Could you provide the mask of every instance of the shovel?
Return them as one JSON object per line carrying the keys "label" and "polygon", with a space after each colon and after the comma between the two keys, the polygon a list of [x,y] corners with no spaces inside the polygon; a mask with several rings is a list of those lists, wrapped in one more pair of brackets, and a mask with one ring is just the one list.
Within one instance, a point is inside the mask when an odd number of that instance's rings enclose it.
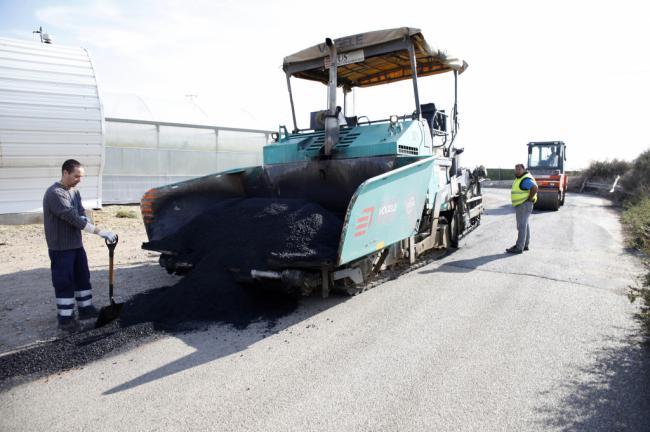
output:
{"label": "shovel", "polygon": [[109,293],[110,305],[101,308],[99,314],[95,327],[96,328],[102,327],[118,318],[121,312],[124,303],[116,303],[113,296],[114,286],[114,277],[113,273],[114,267],[114,251],[119,239],[116,234],[115,241],[111,243],[107,240],[105,240],[107,246],[109,250]]}

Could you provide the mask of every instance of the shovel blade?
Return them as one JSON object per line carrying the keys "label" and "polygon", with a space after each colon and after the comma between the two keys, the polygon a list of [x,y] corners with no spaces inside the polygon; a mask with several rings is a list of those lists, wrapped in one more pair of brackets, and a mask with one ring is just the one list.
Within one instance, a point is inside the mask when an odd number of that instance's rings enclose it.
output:
{"label": "shovel blade", "polygon": [[123,307],[123,303],[112,303],[111,305],[107,306],[101,308],[99,314],[97,321],[94,328],[99,328],[105,326],[119,317]]}

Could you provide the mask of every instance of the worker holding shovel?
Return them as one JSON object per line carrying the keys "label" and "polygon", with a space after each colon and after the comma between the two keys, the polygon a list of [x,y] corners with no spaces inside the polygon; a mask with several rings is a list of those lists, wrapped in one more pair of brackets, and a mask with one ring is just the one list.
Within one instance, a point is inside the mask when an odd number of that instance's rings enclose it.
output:
{"label": "worker holding shovel", "polygon": [[115,234],[107,230],[100,229],[88,221],[77,186],[85,174],[84,167],[77,160],[69,159],[62,164],[62,179],[49,187],[45,193],[43,200],[44,226],[51,266],[52,281],[55,292],[57,307],[58,327],[65,331],[75,331],[79,329],[79,324],[74,315],[75,299],[77,304],[79,320],[83,320],[98,317],[98,312],[92,303],[92,290],[86,253],[83,247],[81,230],[101,236],[108,243],[113,243],[118,239]]}

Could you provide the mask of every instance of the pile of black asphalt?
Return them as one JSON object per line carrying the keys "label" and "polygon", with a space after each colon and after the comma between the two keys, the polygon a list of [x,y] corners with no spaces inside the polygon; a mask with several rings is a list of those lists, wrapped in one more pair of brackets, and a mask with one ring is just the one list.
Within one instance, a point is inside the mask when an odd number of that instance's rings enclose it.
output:
{"label": "pile of black asphalt", "polygon": [[137,295],[125,302],[120,318],[105,327],[94,329],[91,322],[86,324],[90,329],[49,342],[0,356],[0,387],[20,381],[26,377],[35,378],[82,366],[87,363],[128,349],[164,334],[171,334],[203,328],[212,323],[228,324],[237,329],[244,329],[254,322],[261,323],[268,329],[272,329],[280,318],[293,312],[298,307],[298,295],[284,291],[273,282],[243,286],[237,283],[233,274],[250,273],[250,269],[269,270],[290,266],[294,263],[316,263],[321,265],[335,261],[342,224],[341,218],[316,204],[301,200],[287,200],[253,198],[227,200],[214,205],[172,235],[149,245],[161,249],[177,251],[194,266],[176,285],[157,288]]}
{"label": "pile of black asphalt", "polygon": [[317,204],[299,199],[235,198],[219,202],[195,218],[175,233],[161,240],[148,242],[147,246],[155,250],[170,250],[182,255],[183,259],[198,267],[200,263],[207,260],[226,269],[266,269],[274,267],[284,267],[302,263],[327,264],[335,260],[343,220]]}

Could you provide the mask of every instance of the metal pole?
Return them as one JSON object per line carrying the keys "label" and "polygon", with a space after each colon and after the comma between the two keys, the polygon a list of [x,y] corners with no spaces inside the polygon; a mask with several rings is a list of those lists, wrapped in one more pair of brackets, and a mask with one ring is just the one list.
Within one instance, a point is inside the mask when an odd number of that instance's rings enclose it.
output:
{"label": "metal pole", "polygon": [[457,127],[457,96],[458,90],[457,92],[458,73],[455,69],[454,71],[454,119],[453,117],[454,125],[454,131],[456,131]]}
{"label": "metal pole", "polygon": [[295,112],[294,103],[292,95],[292,93],[290,81],[290,74],[287,73],[286,75],[289,94],[291,107],[293,123],[294,125],[294,132],[298,131]]}
{"label": "metal pole", "polygon": [[326,46],[328,47],[330,60],[328,90],[328,113],[325,120],[325,134],[324,155],[329,156],[332,150],[339,140],[339,123],[337,113],[336,99],[337,83],[337,50],[335,42],[331,39],[327,37],[326,42]]}
{"label": "metal pole", "polygon": [[415,114],[416,117],[419,121],[421,118],[421,109],[419,99],[419,94],[417,80],[417,62],[414,45],[412,40],[409,40],[408,49],[411,64],[412,76],[416,107]]}
{"label": "metal pole", "polygon": [[336,115],[336,100],[337,78],[337,51],[335,42],[329,38],[326,39],[326,44],[329,50],[330,62],[329,74],[328,91],[328,110],[329,115]]}
{"label": "metal pole", "polygon": [[456,70],[454,70],[454,104],[452,112],[451,138],[448,148],[448,152],[449,152],[454,143],[457,132],[458,127],[457,114],[458,114],[457,109],[457,90],[458,74]]}

